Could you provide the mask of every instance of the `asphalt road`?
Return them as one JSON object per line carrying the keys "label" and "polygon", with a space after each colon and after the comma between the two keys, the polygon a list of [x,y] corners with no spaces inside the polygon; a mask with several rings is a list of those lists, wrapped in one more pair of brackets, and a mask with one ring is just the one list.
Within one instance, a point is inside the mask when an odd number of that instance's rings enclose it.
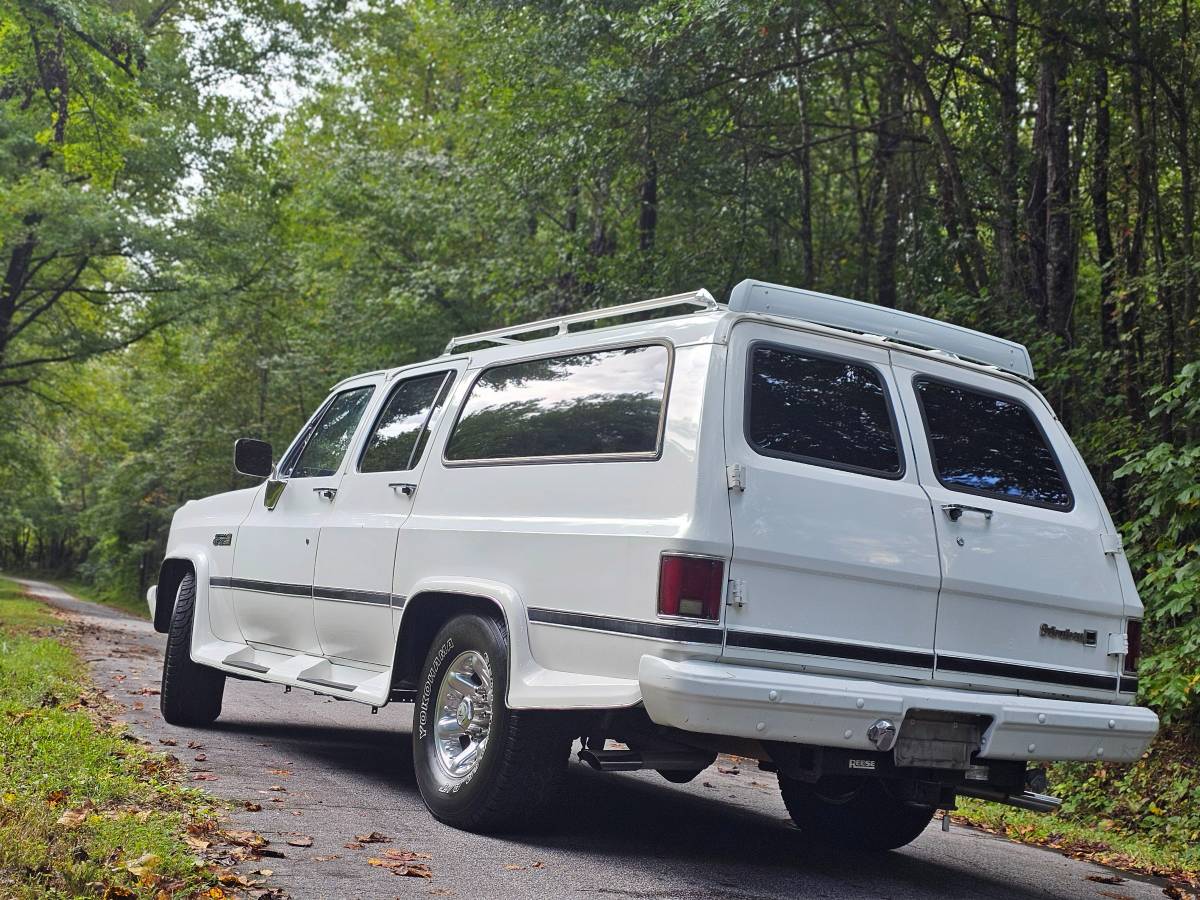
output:
{"label": "asphalt road", "polygon": [[[790,823],[772,776],[749,765],[730,775],[712,768],[687,786],[671,785],[653,773],[600,774],[573,763],[564,801],[539,832],[501,838],[472,835],[440,825],[425,812],[413,777],[410,746],[411,705],[391,705],[372,716],[368,707],[259,683],[229,680],[221,720],[206,729],[174,728],[160,718],[157,695],[164,638],[146,622],[76,599],[43,582],[24,581],[28,589],[82,620],[85,636],[84,651],[95,681],[123,705],[134,733],[154,743],[169,739],[197,785],[220,797],[262,804],[261,812],[235,811],[226,827],[257,830],[287,856],[240,867],[244,873],[263,866],[274,870],[270,880],[296,898],[344,898],[450,896],[465,898],[656,898],[686,900],[706,898],[1162,898],[1162,884],[1133,877],[1116,886],[1089,880],[1110,870],[955,825],[947,835],[935,823],[910,847],[877,856],[838,855],[810,847]],[[399,877],[366,862],[390,846],[429,854],[433,879]],[[390,837],[392,842],[347,849],[354,835],[375,831]],[[288,839],[312,837],[312,847],[289,847]]]}

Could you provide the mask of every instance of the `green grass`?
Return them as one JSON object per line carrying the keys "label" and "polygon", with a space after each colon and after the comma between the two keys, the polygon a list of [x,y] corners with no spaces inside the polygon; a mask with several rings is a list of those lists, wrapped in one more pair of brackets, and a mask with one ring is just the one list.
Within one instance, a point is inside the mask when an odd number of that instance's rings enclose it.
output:
{"label": "green grass", "polygon": [[125,738],[123,729],[109,725],[81,706],[81,697],[94,707],[98,694],[84,681],[84,668],[72,650],[60,641],[66,625],[43,605],[22,595],[19,587],[0,578],[0,896],[7,898],[129,897],[188,896],[215,883],[213,876],[181,839],[187,821],[212,815],[211,800],[179,785],[175,770],[167,761]]}

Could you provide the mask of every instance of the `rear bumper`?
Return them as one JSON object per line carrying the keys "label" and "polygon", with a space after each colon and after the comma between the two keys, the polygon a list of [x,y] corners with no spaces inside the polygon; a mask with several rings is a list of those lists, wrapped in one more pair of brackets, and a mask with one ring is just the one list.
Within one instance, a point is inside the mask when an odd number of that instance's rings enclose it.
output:
{"label": "rear bumper", "polygon": [[913,709],[988,715],[992,721],[983,736],[980,758],[1003,760],[1105,760],[1128,763],[1140,758],[1158,730],[1158,718],[1150,709],[1112,704],[1055,700],[939,688],[925,685],[862,681],[704,661],[680,661],[645,655],[640,660],[639,679],[645,707],[653,722],[687,731],[851,749],[874,750],[865,733],[877,719],[888,718],[903,731],[904,716]]}

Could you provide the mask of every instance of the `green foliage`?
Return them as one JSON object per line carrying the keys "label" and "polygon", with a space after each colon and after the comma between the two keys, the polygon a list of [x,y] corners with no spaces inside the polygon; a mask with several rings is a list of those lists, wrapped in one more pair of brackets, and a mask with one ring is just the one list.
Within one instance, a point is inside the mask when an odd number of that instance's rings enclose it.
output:
{"label": "green foliage", "polygon": [[1183,440],[1159,442],[1144,450],[1129,447],[1122,454],[1127,461],[1115,474],[1128,481],[1136,515],[1125,525],[1131,561],[1143,575],[1138,585],[1146,611],[1147,634],[1144,660],[1140,667],[1140,689],[1144,698],[1169,720],[1200,722],[1200,361],[1187,364],[1170,386],[1152,391],[1152,419],[1171,418]]}

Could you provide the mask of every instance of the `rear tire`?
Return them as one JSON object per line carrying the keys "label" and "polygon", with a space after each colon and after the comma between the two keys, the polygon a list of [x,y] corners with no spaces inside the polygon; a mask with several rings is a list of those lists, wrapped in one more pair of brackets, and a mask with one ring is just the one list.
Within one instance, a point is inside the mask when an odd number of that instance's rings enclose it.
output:
{"label": "rear tire", "polygon": [[195,604],[196,582],[194,574],[190,573],[181,580],[176,596],[168,635],[161,682],[160,706],[163,717],[169,724],[183,726],[206,726],[215,721],[220,715],[226,678],[224,673],[192,661],[190,653]]}
{"label": "rear tire", "polygon": [[412,730],[414,764],[418,786],[426,806],[437,820],[464,830],[487,833],[516,830],[533,824],[558,794],[565,775],[572,739],[563,717],[552,712],[510,710],[506,704],[509,659],[506,633],[502,625],[490,617],[471,614],[454,617],[437,633],[422,668]]}
{"label": "rear tire", "polygon": [[912,804],[894,796],[881,779],[859,779],[825,778],[813,785],[779,774],[779,781],[782,797],[793,821],[810,840],[833,847],[861,851],[886,851],[908,845],[922,833],[934,815],[934,808]]}

